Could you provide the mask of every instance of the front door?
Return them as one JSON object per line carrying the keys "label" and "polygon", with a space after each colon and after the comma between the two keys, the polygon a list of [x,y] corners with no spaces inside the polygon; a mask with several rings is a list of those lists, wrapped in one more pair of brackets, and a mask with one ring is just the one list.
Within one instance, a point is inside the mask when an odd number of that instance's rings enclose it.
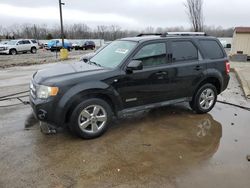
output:
{"label": "front door", "polygon": [[121,97],[125,108],[129,108],[131,107],[149,104],[162,101],[164,99],[169,81],[166,69],[168,61],[167,58],[167,43],[164,41],[155,42],[145,43],[140,46],[132,56],[129,61],[134,60],[138,60],[142,61],[143,66],[143,70],[138,70],[131,72],[125,72],[123,76],[122,75],[119,81],[115,86]]}
{"label": "front door", "polygon": [[20,51],[24,51],[25,49],[25,45],[23,41],[24,40],[21,40],[17,42],[16,47],[17,51],[19,52]]}

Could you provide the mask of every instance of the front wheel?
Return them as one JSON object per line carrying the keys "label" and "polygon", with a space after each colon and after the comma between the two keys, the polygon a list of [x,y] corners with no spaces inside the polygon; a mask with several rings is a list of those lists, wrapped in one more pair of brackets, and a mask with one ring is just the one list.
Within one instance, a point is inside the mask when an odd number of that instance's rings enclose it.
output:
{"label": "front wheel", "polygon": [[16,55],[17,53],[18,52],[14,49],[12,49],[8,52],[12,55]]}
{"label": "front wheel", "polygon": [[37,49],[34,47],[31,48],[31,53],[34,54],[37,52]]}
{"label": "front wheel", "polygon": [[91,98],[93,99],[88,99],[79,104],[74,110],[71,117],[70,125],[70,129],[74,132],[79,136],[86,139],[90,139],[98,137],[102,135],[108,128],[109,123],[111,122],[112,116],[112,111],[110,105],[105,101],[101,99],[95,98]]}
{"label": "front wheel", "polygon": [[196,112],[199,114],[201,114],[209,112],[214,106],[216,102],[217,98],[217,90],[215,86],[212,84],[208,83],[200,87],[194,95],[192,101],[189,103],[191,108]]}

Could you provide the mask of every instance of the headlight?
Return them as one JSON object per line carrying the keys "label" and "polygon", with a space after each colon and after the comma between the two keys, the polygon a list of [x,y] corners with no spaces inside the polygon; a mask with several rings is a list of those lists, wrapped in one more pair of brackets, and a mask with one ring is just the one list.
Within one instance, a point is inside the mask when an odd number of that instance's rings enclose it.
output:
{"label": "headlight", "polygon": [[36,93],[38,98],[42,99],[46,99],[51,96],[56,96],[59,90],[59,88],[57,87],[52,87],[40,85],[40,87],[39,85],[37,89],[37,93]]}

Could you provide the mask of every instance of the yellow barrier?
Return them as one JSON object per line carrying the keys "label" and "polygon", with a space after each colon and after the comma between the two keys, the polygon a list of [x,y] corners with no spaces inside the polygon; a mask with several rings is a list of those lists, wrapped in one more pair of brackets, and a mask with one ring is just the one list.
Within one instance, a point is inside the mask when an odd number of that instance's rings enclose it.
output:
{"label": "yellow barrier", "polygon": [[66,49],[61,49],[60,52],[60,58],[61,60],[65,60],[68,59],[68,50]]}

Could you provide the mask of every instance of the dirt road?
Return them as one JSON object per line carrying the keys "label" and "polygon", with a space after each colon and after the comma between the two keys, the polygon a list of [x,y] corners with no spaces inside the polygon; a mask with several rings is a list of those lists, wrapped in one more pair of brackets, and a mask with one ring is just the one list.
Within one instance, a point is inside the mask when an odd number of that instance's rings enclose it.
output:
{"label": "dirt road", "polygon": [[[10,67],[18,65],[25,66],[29,65],[40,64],[51,63],[60,61],[59,54],[59,52],[51,52],[44,49],[39,49],[36,54],[26,53],[28,54],[20,54],[22,53],[15,55],[4,55],[0,54],[0,69],[3,68]],[[84,54],[92,52],[91,50],[83,51],[81,50],[77,51],[73,50],[69,52],[69,60],[79,60]]]}

